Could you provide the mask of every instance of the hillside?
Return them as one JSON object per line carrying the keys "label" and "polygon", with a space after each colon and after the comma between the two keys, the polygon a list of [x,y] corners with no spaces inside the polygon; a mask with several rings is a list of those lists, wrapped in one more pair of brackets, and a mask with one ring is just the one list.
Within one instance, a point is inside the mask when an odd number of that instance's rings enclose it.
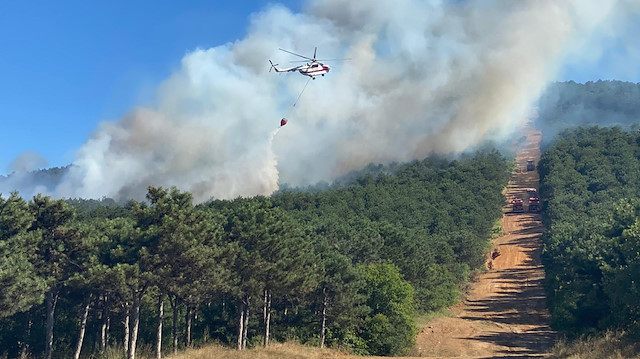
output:
{"label": "hillside", "polygon": [[637,310],[637,299],[640,294],[635,284],[640,278],[639,266],[640,240],[638,229],[640,209],[640,135],[638,131],[625,132],[618,128],[611,129],[593,127],[564,132],[557,142],[545,152],[540,164],[542,179],[541,191],[546,201],[545,219],[550,229],[545,237],[545,251],[543,257],[547,270],[546,283],[554,325],[570,334],[598,332],[609,329],[623,330],[636,336],[640,333],[640,317]]}
{"label": "hillside", "polygon": [[[545,236],[545,259],[551,318],[546,311],[541,256],[542,223],[539,213],[510,214],[503,197],[524,196],[525,188],[538,187],[537,171],[509,174],[509,162],[497,151],[477,151],[453,159],[436,155],[406,164],[372,165],[334,182],[303,190],[285,188],[271,196],[217,200],[194,206],[191,192],[151,187],[144,202],[129,201],[124,207],[109,199],[58,201],[37,196],[26,201],[5,191],[0,199],[0,255],[7,259],[0,264],[0,344],[10,358],[26,350],[37,356],[50,352],[65,358],[77,342],[83,356],[91,357],[108,348],[124,347],[135,351],[136,342],[147,355],[159,334],[164,352],[213,342],[247,351],[269,341],[284,342],[294,340],[310,346],[321,345],[363,355],[414,355],[438,357],[541,356],[550,348],[556,335],[549,323],[564,331],[589,332],[612,328],[637,332],[632,304],[637,293],[624,289],[637,269],[635,223],[638,211],[638,132],[593,128],[562,132],[560,140],[546,151],[540,163],[545,220],[551,229]],[[592,90],[609,86],[632,89],[630,84],[588,83],[564,97],[554,112],[543,113],[536,121],[557,126],[549,117],[573,114],[579,99],[599,100],[602,111],[624,112],[626,122],[635,116],[634,108],[604,101],[609,92]],[[4,186],[46,184],[41,190],[51,190],[62,179],[66,167],[0,178]],[[527,127],[515,151],[519,167],[540,157],[541,132]],[[444,310],[465,296],[463,302],[451,308],[454,317],[442,317],[418,329],[413,320],[421,313]],[[504,234],[489,243],[500,217]],[[45,328],[55,338],[45,343]],[[498,254],[487,261],[487,252]]]}
{"label": "hillside", "polygon": [[[616,125],[628,128],[636,125],[640,119],[640,105],[637,100],[640,95],[640,84],[618,81],[603,81],[589,82],[582,84],[570,81],[550,84],[538,102],[538,114],[533,126],[543,132],[545,141],[550,141],[560,132],[564,129],[588,125],[611,126]],[[45,169],[25,173],[0,175],[0,193],[9,193],[16,189],[29,195],[37,193],[39,189],[53,190],[61,181],[69,166]],[[382,172],[396,171],[393,164],[388,166],[372,165],[360,171],[355,171],[335,180],[335,183],[350,183],[365,173],[376,175]],[[331,184],[327,183],[321,183],[309,187],[304,190],[320,190],[329,188]],[[283,183],[280,187],[289,190],[296,190]]]}
{"label": "hillside", "polygon": [[589,82],[582,84],[571,81],[567,82],[559,82],[550,84],[538,102],[538,108],[539,114],[535,121],[534,126],[542,131],[546,142],[550,141],[564,129],[582,126],[621,126],[627,128],[637,126],[640,119],[640,84],[618,81],[603,81],[599,80],[595,82]]}
{"label": "hillside", "polygon": [[8,194],[13,191],[19,191],[24,193],[29,197],[34,191],[39,192],[52,192],[60,184],[71,165],[63,167],[56,167],[26,172],[16,172],[6,175],[0,175],[0,193]]}
{"label": "hillside", "polygon": [[[160,334],[164,353],[214,341],[242,351],[269,342],[298,341],[311,346],[321,345],[368,355],[403,355],[414,348],[416,311],[437,310],[455,303],[470,274],[483,267],[485,255],[496,220],[502,215],[503,191],[509,176],[507,160],[496,151],[478,151],[453,160],[438,156],[355,175],[354,180],[313,191],[283,191],[273,196],[218,200],[195,206],[191,194],[177,189],[149,188],[146,202],[131,201],[122,207],[109,200],[55,200],[38,195],[27,201],[14,194],[0,199],[0,255],[10,258],[0,265],[0,345],[11,358],[26,350],[36,356],[68,357],[74,349],[87,357],[122,346],[132,353],[148,354]],[[24,328],[25,321],[39,330]],[[52,342],[43,340],[54,334]]]}
{"label": "hillside", "polygon": [[[556,334],[549,326],[549,314],[546,308],[545,293],[542,284],[544,272],[540,259],[543,228],[540,213],[512,213],[510,206],[505,206],[502,221],[503,235],[493,240],[493,248],[487,262],[488,272],[477,275],[467,290],[464,301],[452,308],[454,316],[439,318],[427,324],[418,335],[416,355],[422,357],[453,358],[536,357],[545,355],[553,346]],[[540,159],[539,146],[541,135],[539,131],[528,128],[523,131],[526,135],[526,141],[520,144],[516,150],[518,167],[524,172],[516,171],[511,177],[506,192],[507,199],[518,198],[527,199],[526,189],[538,187],[538,171],[525,171],[527,159]]]}

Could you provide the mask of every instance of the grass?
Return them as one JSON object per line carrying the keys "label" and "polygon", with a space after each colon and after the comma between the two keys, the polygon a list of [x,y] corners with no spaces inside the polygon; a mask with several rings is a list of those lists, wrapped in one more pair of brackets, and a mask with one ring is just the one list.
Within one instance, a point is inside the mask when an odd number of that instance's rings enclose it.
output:
{"label": "grass", "polygon": [[556,343],[553,349],[551,357],[559,359],[597,359],[632,358],[640,358],[640,344],[624,335],[624,333],[618,332],[607,332],[599,336],[591,337],[585,337],[569,342],[562,340]]}
{"label": "grass", "polygon": [[295,359],[310,359],[333,358],[347,358],[352,357],[345,352],[331,349],[321,349],[290,342],[288,343],[275,343],[266,348],[255,348],[239,351],[225,347],[215,345],[196,349],[190,349],[182,352],[175,356],[167,356],[166,359],[267,359],[272,358]]}
{"label": "grass", "polygon": [[502,218],[501,216],[500,218],[496,219],[496,221],[493,226],[491,230],[491,239],[494,239],[499,237],[503,235]]}
{"label": "grass", "polygon": [[442,317],[455,317],[456,314],[449,308],[446,308],[436,311],[418,314],[414,319],[415,325],[419,328],[423,327],[433,320]]}
{"label": "grass", "polygon": [[[308,346],[293,342],[285,343],[273,343],[267,348],[258,347],[240,351],[225,346],[214,344],[207,345],[200,348],[182,349],[175,355],[165,353],[162,358],[169,359],[259,359],[269,359],[273,358],[292,359],[318,359],[331,358],[340,359],[355,358],[346,352],[333,349],[321,349],[317,347]],[[110,347],[103,353],[91,358],[104,359],[125,359],[121,347]],[[151,348],[145,348],[136,354],[137,359],[155,359],[155,355],[152,352]],[[0,359],[5,359],[1,355]]]}
{"label": "grass", "polygon": [[[227,347],[219,345],[211,345],[196,349],[189,349],[179,352],[177,356],[169,355],[165,355],[164,358],[171,359],[268,359],[274,358],[291,359],[316,359],[333,358],[337,359],[358,358],[357,356],[352,356],[347,352],[334,349],[323,349],[313,346],[304,345],[293,342],[285,343],[273,343],[267,348],[258,347],[240,351]],[[440,317],[452,317],[456,314],[449,309],[443,309],[439,311],[420,314],[414,318],[416,326],[420,328],[424,327],[429,322]],[[107,359],[121,359],[118,357],[114,356]],[[148,355],[147,359],[151,359],[153,357]]]}
{"label": "grass", "polygon": [[[216,345],[212,345],[197,349],[191,349],[181,352],[176,356],[166,356],[167,359],[263,359],[279,358],[286,359],[315,359],[334,358],[338,359],[357,358],[344,351],[333,349],[322,349],[315,347],[292,342],[285,343],[274,343],[265,349],[261,347],[254,348],[242,351],[238,351],[227,347]],[[440,317],[452,317],[456,314],[449,309],[443,309],[438,311],[420,314],[414,318],[416,326],[420,328],[424,327],[429,322]]]}

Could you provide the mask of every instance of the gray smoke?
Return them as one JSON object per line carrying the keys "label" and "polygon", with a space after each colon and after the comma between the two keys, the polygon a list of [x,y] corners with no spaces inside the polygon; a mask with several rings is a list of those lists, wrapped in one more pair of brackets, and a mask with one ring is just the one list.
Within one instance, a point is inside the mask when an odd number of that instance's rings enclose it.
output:
{"label": "gray smoke", "polygon": [[47,166],[47,160],[43,156],[38,153],[34,151],[25,151],[19,155],[9,164],[8,169],[11,172],[27,172],[36,170]]}
{"label": "gray smoke", "polygon": [[618,126],[624,129],[638,129],[640,122],[640,83],[636,83],[617,81],[598,81],[581,84],[571,81],[551,84],[538,101],[539,115],[535,122],[535,126],[542,130],[545,142],[553,141],[556,134],[565,129],[581,126]]}
{"label": "gray smoke", "polygon": [[[77,153],[73,168],[54,194],[67,197],[89,197],[142,198],[148,185],[176,186],[193,192],[197,201],[272,193],[282,183],[301,185],[329,180],[372,162],[407,161],[434,153],[457,153],[489,139],[500,139],[522,124],[535,101],[567,56],[579,54],[579,43],[596,29],[607,26],[632,8],[633,2],[607,0],[463,1],[459,2],[400,0],[361,2],[345,0],[314,0],[303,13],[294,13],[282,6],[272,6],[253,16],[245,39],[209,49],[198,49],[184,56],[180,70],[161,85],[154,108],[139,108],[116,122],[103,122]],[[284,65],[297,58],[276,50],[280,47],[311,56],[316,45],[319,58],[350,57],[352,61],[332,63],[333,69],[327,76],[311,82],[295,109],[290,107],[307,80],[298,74],[269,74],[267,58]],[[275,135],[281,117],[288,117],[290,123]]]}
{"label": "gray smoke", "polygon": [[61,181],[71,166],[47,168],[47,160],[41,155],[33,151],[25,151],[19,155],[8,165],[9,175],[5,176],[0,176],[0,196],[8,196],[11,192],[16,191],[26,198],[30,197],[38,193],[51,194],[61,183]]}

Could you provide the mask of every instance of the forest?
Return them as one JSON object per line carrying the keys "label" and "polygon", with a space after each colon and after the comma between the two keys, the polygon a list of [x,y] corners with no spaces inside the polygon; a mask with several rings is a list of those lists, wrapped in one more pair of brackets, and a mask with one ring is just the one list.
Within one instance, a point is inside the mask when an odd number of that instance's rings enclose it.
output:
{"label": "forest", "polygon": [[540,194],[544,202],[544,221],[547,227],[544,237],[544,248],[542,257],[546,272],[545,284],[553,325],[571,335],[600,332],[608,329],[621,330],[635,338],[640,334],[640,314],[637,300],[640,296],[640,192],[640,132],[636,130],[626,132],[619,128],[586,127],[563,131],[556,139],[553,145],[544,152],[539,165],[541,180]]}
{"label": "forest", "polygon": [[637,127],[640,116],[640,83],[617,81],[605,81],[600,80],[583,83],[577,83],[573,81],[551,83],[537,102],[538,115],[535,121],[535,127],[543,131],[545,142],[549,142],[564,129],[582,126],[619,126],[626,129]]}
{"label": "forest", "polygon": [[241,350],[275,341],[293,340],[310,345],[338,347],[357,354],[400,355],[411,349],[417,331],[414,322],[415,313],[438,310],[455,302],[472,272],[483,267],[486,253],[504,202],[503,192],[511,169],[509,163],[498,151],[479,151],[453,160],[435,156],[405,164],[373,165],[345,180],[318,188],[280,190],[272,196],[211,201],[194,206],[191,194],[174,188],[149,187],[146,201],[118,204],[111,200],[56,200],[40,195],[24,200],[17,192],[0,195],[0,356],[15,357],[28,354],[44,358],[100,358],[111,352],[130,359],[143,354],[158,357],[189,347],[215,342]]}

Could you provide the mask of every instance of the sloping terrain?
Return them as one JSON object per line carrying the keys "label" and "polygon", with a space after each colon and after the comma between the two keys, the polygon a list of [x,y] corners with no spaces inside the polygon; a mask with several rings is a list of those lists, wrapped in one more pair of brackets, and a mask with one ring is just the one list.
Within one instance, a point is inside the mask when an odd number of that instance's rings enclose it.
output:
{"label": "sloping terrain", "polygon": [[[417,339],[416,356],[429,357],[462,357],[466,358],[529,357],[543,356],[553,346],[555,334],[548,325],[549,316],[545,303],[545,294],[542,285],[544,271],[540,261],[542,226],[540,213],[512,213],[510,207],[506,207],[502,223],[504,232],[502,236],[494,240],[492,254],[487,260],[488,272],[479,275],[471,285],[464,302],[453,308],[456,317],[440,317],[423,327]],[[516,158],[519,168],[512,176],[506,192],[507,200],[519,197],[527,202],[526,188],[537,188],[539,179],[537,171],[526,171],[526,161],[531,158],[537,163],[540,157],[541,132],[530,129],[526,129],[526,140],[518,146]]]}
{"label": "sloping terrain", "polygon": [[[540,261],[542,226],[540,213],[512,213],[511,206],[506,206],[502,222],[504,234],[493,241],[493,247],[487,260],[488,271],[476,277],[466,294],[465,300],[451,309],[455,316],[434,319],[423,327],[418,335],[413,357],[451,358],[521,358],[544,357],[554,344],[557,335],[549,326],[549,314],[546,308],[543,285],[544,271]],[[175,357],[181,359],[218,357],[285,358],[359,358],[336,350],[321,350],[293,344],[272,345],[269,349],[256,348],[242,353],[230,349],[212,348],[190,351]],[[508,200],[518,197],[524,199],[526,211],[527,188],[538,188],[539,177],[537,171],[526,171],[526,161],[531,158],[537,163],[540,157],[539,145],[541,138],[541,132],[527,128],[525,141],[519,144],[516,157],[520,169],[513,174],[505,193]]]}

